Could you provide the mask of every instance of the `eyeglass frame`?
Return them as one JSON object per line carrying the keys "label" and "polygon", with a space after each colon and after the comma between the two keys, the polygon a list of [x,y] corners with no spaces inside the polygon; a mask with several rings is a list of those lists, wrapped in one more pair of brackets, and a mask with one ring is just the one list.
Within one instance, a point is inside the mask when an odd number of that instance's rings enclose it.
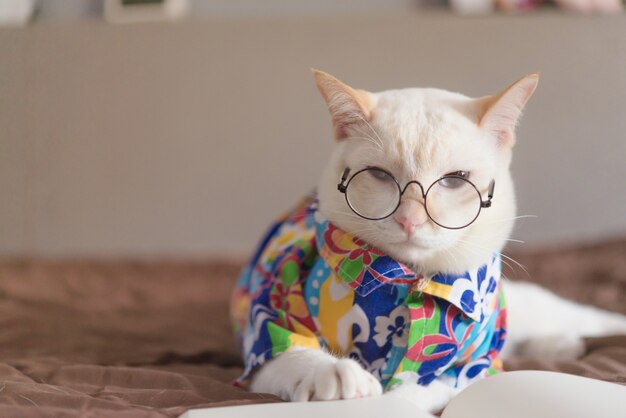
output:
{"label": "eyeglass frame", "polygon": [[[446,229],[456,230],[465,228],[474,223],[479,216],[483,208],[491,208],[495,187],[495,178],[490,181],[487,194],[488,200],[483,200],[482,194],[474,184],[468,179],[462,176],[452,174],[448,174],[440,177],[431,184],[425,192],[421,183],[416,180],[412,180],[406,183],[405,187],[402,188],[395,177],[388,171],[382,168],[373,166],[369,166],[356,172],[348,179],[351,169],[347,166],[342,173],[341,181],[337,186],[338,191],[344,194],[346,202],[353,212],[362,218],[369,220],[380,220],[385,219],[391,216],[397,211],[401,204],[403,195],[407,188],[413,183],[419,186],[424,202],[424,208],[429,219],[439,226]],[[429,213],[426,202],[427,196],[431,188],[440,181],[447,178],[457,178],[465,181],[475,189],[480,199],[480,204],[479,209],[475,217],[468,223],[463,226],[457,227],[447,227],[437,222]],[[386,216],[375,218],[364,216],[357,211],[351,204],[348,198],[347,189],[351,181],[360,173],[372,169],[378,170],[387,174],[393,180],[397,187],[399,192],[398,202],[394,209]]]}

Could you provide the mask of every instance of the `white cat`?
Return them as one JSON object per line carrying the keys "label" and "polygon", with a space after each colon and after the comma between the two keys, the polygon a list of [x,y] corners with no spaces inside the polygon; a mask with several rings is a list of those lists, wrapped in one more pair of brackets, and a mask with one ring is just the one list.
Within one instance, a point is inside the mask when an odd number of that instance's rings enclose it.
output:
{"label": "white cat", "polygon": [[[406,89],[372,93],[351,88],[325,72],[314,71],[316,83],[329,108],[335,133],[336,146],[318,185],[319,212],[340,229],[357,237],[426,277],[472,271],[489,262],[504,247],[514,223],[516,206],[513,185],[509,170],[515,138],[515,128],[524,107],[536,88],[539,78],[537,74],[526,76],[498,94],[476,99],[438,89]],[[508,341],[503,354],[518,353],[575,357],[582,352],[582,335],[598,335],[626,331],[625,317],[565,301],[534,285],[507,283]],[[374,376],[351,358],[342,358],[322,348],[306,348],[316,336],[305,330],[293,347],[266,362],[263,355],[246,360],[261,366],[251,376],[250,389],[257,392],[273,393],[287,400],[304,401],[376,396],[383,392],[380,375]],[[455,383],[439,377],[425,386],[406,381],[393,391],[429,411],[439,411],[458,390]],[[436,199],[445,199],[428,189],[430,185],[445,192],[467,184],[466,179],[472,183],[467,188],[475,201],[474,186],[480,207],[471,206],[473,212],[456,213]],[[358,170],[373,167],[368,173],[374,176],[359,186],[356,181]],[[346,196],[345,185],[351,181],[351,191],[361,186],[360,195]],[[259,308],[254,317],[259,321],[272,314]],[[259,330],[248,324],[250,334],[258,336]],[[318,303],[318,298],[310,297],[309,308]],[[455,206],[464,207],[465,201],[459,198]],[[250,352],[252,337],[244,345]],[[294,321],[295,329],[307,328]],[[376,181],[376,191],[368,189]],[[318,321],[308,328],[320,327]],[[406,339],[400,330],[397,337]],[[383,184],[388,192],[380,191]],[[292,308],[297,301],[291,298]]]}

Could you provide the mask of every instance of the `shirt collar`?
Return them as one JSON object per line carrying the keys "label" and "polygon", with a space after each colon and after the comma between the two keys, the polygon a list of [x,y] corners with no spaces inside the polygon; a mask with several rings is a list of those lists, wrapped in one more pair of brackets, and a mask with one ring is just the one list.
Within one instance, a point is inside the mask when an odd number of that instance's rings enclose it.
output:
{"label": "shirt collar", "polygon": [[416,273],[402,263],[394,259],[357,237],[339,228],[323,217],[317,209],[313,213],[317,246],[320,255],[343,282],[349,285],[361,296],[367,296],[383,284],[388,283],[410,285],[417,290],[446,300],[457,307],[473,320],[480,321],[494,309],[493,303],[500,274],[500,256],[494,256],[490,262],[476,269],[458,274],[440,273],[426,277]]}

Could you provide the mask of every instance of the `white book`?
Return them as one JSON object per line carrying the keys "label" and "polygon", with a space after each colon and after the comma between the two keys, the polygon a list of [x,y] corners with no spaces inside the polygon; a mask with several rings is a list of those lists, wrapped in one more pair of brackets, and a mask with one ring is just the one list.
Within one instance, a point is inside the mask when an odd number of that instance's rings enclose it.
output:
{"label": "white book", "polygon": [[[515,371],[501,374],[484,379],[470,386],[455,397],[444,410],[441,418],[578,418],[626,418],[626,386],[567,374],[541,371]],[[189,410],[179,418],[322,418],[328,417],[355,418],[381,417],[404,418],[436,418],[431,414],[418,410],[415,405],[408,401],[397,397],[391,392],[380,397],[351,400],[299,403],[277,403]]]}

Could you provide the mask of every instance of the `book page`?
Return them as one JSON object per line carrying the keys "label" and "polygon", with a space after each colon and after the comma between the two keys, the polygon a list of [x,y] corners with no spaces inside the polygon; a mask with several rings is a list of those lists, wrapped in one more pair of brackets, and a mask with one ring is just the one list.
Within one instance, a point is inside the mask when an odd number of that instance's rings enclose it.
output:
{"label": "book page", "polygon": [[473,384],[453,398],[442,414],[442,418],[464,418],[469,417],[492,418],[580,418],[626,418],[626,386],[568,374],[542,371],[515,371],[492,376]]}
{"label": "book page", "polygon": [[292,402],[212,408],[198,409],[188,411],[179,418],[261,418],[265,417],[278,418],[361,418],[374,417],[379,418],[383,417],[402,418],[436,418],[435,416],[419,410],[408,401],[387,394],[379,397],[350,400],[322,401],[299,403]]}

